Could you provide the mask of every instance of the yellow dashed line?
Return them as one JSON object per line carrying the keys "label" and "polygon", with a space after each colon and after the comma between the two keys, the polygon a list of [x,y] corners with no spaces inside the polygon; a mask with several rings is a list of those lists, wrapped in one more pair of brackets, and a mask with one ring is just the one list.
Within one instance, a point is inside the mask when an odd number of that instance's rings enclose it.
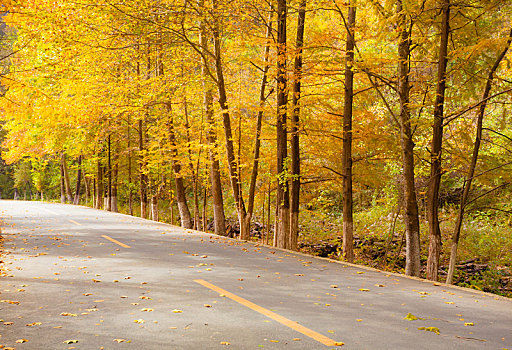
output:
{"label": "yellow dashed line", "polygon": [[69,221],[74,224],[79,225],[83,225],[79,223],[78,222],[71,219]]}
{"label": "yellow dashed line", "polygon": [[193,281],[195,282],[226,296],[242,305],[247,307],[268,317],[280,323],[317,341],[327,346],[342,346],[343,343],[335,341],[319,333],[301,325],[294,321],[288,319],[267,309],[262,307],[236,295],[203,280],[198,279]]}
{"label": "yellow dashed line", "polygon": [[117,244],[122,247],[127,248],[131,248],[131,247],[112,238],[108,236],[104,235],[100,236],[102,237],[116,244]]}

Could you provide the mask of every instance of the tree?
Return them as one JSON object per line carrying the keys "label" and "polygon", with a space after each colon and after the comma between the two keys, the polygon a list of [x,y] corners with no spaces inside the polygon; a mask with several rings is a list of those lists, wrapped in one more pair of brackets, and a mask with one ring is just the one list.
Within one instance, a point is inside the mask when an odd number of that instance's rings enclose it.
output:
{"label": "tree", "polygon": [[400,103],[400,136],[402,155],[403,192],[404,202],[406,234],[406,275],[419,276],[420,272],[420,233],[418,207],[416,196],[414,162],[414,145],[410,111],[410,86],[409,79],[410,73],[411,33],[409,29],[413,27],[408,23],[402,0],[397,0],[396,8],[397,20],[397,27],[399,31],[398,44],[398,91]]}
{"label": "tree", "polygon": [[439,225],[439,189],[441,181],[442,170],[441,166],[442,156],[442,147],[444,116],[444,105],[446,86],[446,80],[448,56],[448,42],[450,31],[449,27],[450,17],[450,0],[444,0],[441,5],[442,9],[442,14],[438,63],[438,72],[436,96],[434,107],[434,117],[431,152],[431,170],[428,191],[428,208],[429,236],[430,240],[427,264],[427,279],[438,281],[439,260],[441,247],[441,233]]}
{"label": "tree", "polygon": [[297,250],[297,245],[299,230],[299,216],[300,194],[300,110],[301,85],[303,64],[303,56],[304,34],[306,11],[306,0],[301,0],[299,4],[297,29],[296,48],[293,77],[294,77],[292,103],[293,108],[292,112],[290,134],[291,132],[291,167],[290,196],[290,222],[289,249]]}
{"label": "tree", "polygon": [[352,115],[354,92],[354,59],[355,37],[356,9],[356,0],[351,0],[348,5],[346,53],[345,70],[345,87],[343,117],[343,151],[342,156],[343,178],[343,254],[345,259],[350,262],[354,261],[353,242],[353,200],[352,177]]}
{"label": "tree", "polygon": [[286,0],[277,0],[277,118],[276,122],[277,162],[277,175],[278,179],[277,192],[277,212],[274,245],[280,248],[289,248],[289,242],[288,237],[290,233],[290,211],[287,154],[287,106],[288,102],[287,91],[287,4]]}
{"label": "tree", "polygon": [[476,132],[471,160],[464,180],[460,202],[455,225],[452,235],[449,267],[446,282],[448,284],[452,284],[454,275],[457,256],[457,251],[466,207],[469,203],[469,196],[472,183],[475,177],[475,172],[478,161],[483,134],[483,123],[485,111],[489,100],[493,82],[496,72],[507,53],[512,42],[512,30],[511,28],[505,46],[499,54],[490,70],[489,71],[481,100],[478,107],[476,127]]}

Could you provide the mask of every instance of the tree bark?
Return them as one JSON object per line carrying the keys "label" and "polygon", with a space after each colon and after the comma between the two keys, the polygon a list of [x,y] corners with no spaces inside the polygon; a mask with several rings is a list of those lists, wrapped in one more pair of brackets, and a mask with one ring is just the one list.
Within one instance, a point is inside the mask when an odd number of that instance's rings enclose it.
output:
{"label": "tree bark", "polygon": [[415,188],[414,155],[414,146],[410,112],[409,106],[410,102],[410,87],[409,78],[410,70],[409,65],[410,55],[411,35],[408,29],[408,25],[405,12],[402,4],[402,0],[397,0],[397,5],[396,9],[398,18],[399,37],[398,50],[399,55],[398,70],[398,92],[400,100],[400,135],[402,154],[403,190],[405,217],[406,235],[406,275],[419,276],[420,272],[420,233],[418,207]]}
{"label": "tree bark", "polygon": [[107,177],[108,175],[107,182],[107,193],[106,208],[104,208],[108,211],[111,211],[112,205],[112,172],[111,151],[111,137],[109,134],[107,142]]}
{"label": "tree bark", "polygon": [[481,145],[483,126],[483,120],[488,98],[489,98],[495,74],[500,64],[506,55],[510,47],[512,40],[512,28],[511,30],[505,47],[497,58],[488,75],[482,98],[482,103],[480,104],[477,116],[477,124],[476,133],[471,161],[464,183],[461,198],[460,205],[452,238],[450,260],[446,283],[452,285],[457,255],[458,243],[460,238],[460,234],[466,206],[468,201],[471,186],[474,176],[479,154],[480,145]]}
{"label": "tree bark", "polygon": [[345,72],[344,108],[343,119],[343,150],[342,157],[343,179],[343,255],[345,260],[352,263],[354,261],[353,240],[353,200],[352,177],[352,123],[354,88],[354,59],[355,37],[356,9],[355,0],[350,0],[347,21],[347,34],[346,49]]}
{"label": "tree bark", "polygon": [[213,99],[211,90],[205,90],[205,101],[204,101],[206,112],[206,122],[208,126],[207,137],[209,146],[210,174],[213,212],[214,216],[214,230],[215,234],[226,236],[226,232],[225,215],[223,201],[223,195],[220,174],[220,165],[217,150],[217,140],[214,127],[213,110]]}
{"label": "tree bark", "polygon": [[73,202],[73,204],[78,205],[80,202],[81,183],[82,175],[82,155],[79,155],[78,160],[78,168],[76,182],[75,194]]}
{"label": "tree bark", "polygon": [[277,0],[277,112],[276,129],[277,151],[276,159],[277,161],[277,176],[278,180],[277,187],[277,215],[276,219],[275,242],[276,246],[280,248],[289,248],[290,218],[289,187],[287,163],[287,103],[288,99],[287,92],[287,48],[286,44],[287,32],[286,28],[287,18],[287,4],[286,0]]}
{"label": "tree bark", "polygon": [[[85,201],[86,205],[89,205],[89,201],[91,193],[90,192],[90,178],[87,176],[86,175],[85,171],[82,170],[82,174],[83,180],[85,187]],[[93,205],[94,207],[94,202]]]}
{"label": "tree bark", "polygon": [[146,219],[148,215],[147,200],[148,200],[147,193],[147,184],[148,180],[145,172],[146,170],[146,165],[144,157],[144,140],[145,136],[144,129],[144,123],[141,118],[139,121],[139,141],[140,163],[139,167],[140,179],[139,183],[140,187],[140,195],[141,217]]}
{"label": "tree bark", "polygon": [[[199,204],[198,181],[198,173],[194,167],[192,159],[192,153],[190,147],[188,147],[189,166],[192,176],[193,189],[194,209],[193,229],[198,230],[199,228]],[[190,146],[191,141],[190,132],[190,128],[188,112],[188,103],[185,97],[183,102],[184,104],[185,123],[187,142]]]}
{"label": "tree bark", "polygon": [[[255,194],[256,188],[256,184],[259,171],[259,161],[261,149],[261,136],[263,116],[263,108],[268,97],[266,95],[266,89],[268,82],[268,72],[270,68],[269,62],[270,54],[270,43],[272,32],[272,24],[273,12],[270,11],[267,29],[266,32],[266,44],[264,52],[264,64],[262,80],[260,85],[259,106],[260,107],[257,115],[256,130],[256,134],[254,144],[254,150],[253,165],[250,180],[250,184],[248,196],[248,202],[247,211],[244,220],[244,224],[246,225],[245,232],[249,232],[254,209]],[[241,237],[241,239],[247,239],[250,237]]]}
{"label": "tree bark", "polygon": [[429,223],[429,249],[426,272],[427,279],[437,281],[438,277],[439,262],[441,247],[441,231],[440,231],[438,210],[439,204],[439,193],[442,171],[441,165],[444,115],[444,103],[446,87],[446,74],[448,58],[449,20],[450,12],[450,0],[444,0],[442,4],[442,16],[438,68],[438,75],[434,113],[433,136],[431,150],[431,168],[430,179],[427,198],[427,219]]}
{"label": "tree bark", "polygon": [[[205,21],[203,19],[200,24],[200,45],[203,53],[201,69],[202,81],[204,93],[204,108],[206,116],[207,134],[207,138],[209,146],[210,174],[213,212],[214,216],[214,230],[215,234],[226,236],[225,214],[224,211],[222,187],[220,175],[220,165],[217,150],[217,139],[214,125],[215,121],[213,115],[213,101],[212,92],[207,81],[207,68],[209,64],[207,60],[208,44]],[[199,9],[204,7],[204,0],[198,0]]]}
{"label": "tree bark", "polygon": [[73,197],[72,195],[70,182],[68,168],[67,164],[66,155],[64,151],[61,158],[63,171],[64,185],[66,198],[66,202],[69,203],[73,203]]}
{"label": "tree bark", "polygon": [[185,187],[183,178],[181,174],[181,165],[178,156],[176,137],[174,127],[174,119],[172,113],[172,109],[171,102],[167,102],[168,120],[169,139],[171,147],[171,159],[174,172],[176,191],[176,198],[182,227],[190,229],[193,227],[190,211],[187,203]]}
{"label": "tree bark", "polygon": [[102,167],[100,158],[99,156],[97,163],[97,168],[96,187],[95,208],[98,209],[102,209],[103,207],[103,190],[104,192],[103,185],[103,167]]}
{"label": "tree bark", "polygon": [[129,114],[128,118],[127,137],[128,159],[128,170],[127,168],[128,174],[128,198],[129,210],[129,214],[133,216],[133,201],[132,180],[132,159],[131,138],[131,118]]}
{"label": "tree bark", "polygon": [[112,172],[112,188],[111,207],[111,211],[114,212],[118,212],[118,184],[119,166],[117,154],[114,159],[114,164]]}
{"label": "tree bark", "polygon": [[64,176],[64,169],[62,160],[61,159],[60,166],[60,202],[65,204],[66,200],[65,188],[64,181],[65,183]]}
{"label": "tree bark", "polygon": [[[225,145],[231,186],[236,205],[240,227],[240,239],[245,240],[249,239],[249,234],[250,218],[247,218],[247,213],[244,202],[242,192],[239,169],[239,165],[235,157],[231,121],[227,102],[227,98],[223,68],[220,35],[220,26],[215,13],[213,18],[214,24],[213,29],[215,69],[217,80],[216,82],[219,95],[218,101],[221,108],[225,135]],[[217,11],[217,0],[213,0],[214,11]]]}
{"label": "tree bark", "polygon": [[159,198],[158,193],[155,193],[155,194],[151,196],[151,216],[153,221],[159,221],[159,205],[158,207]]}
{"label": "tree bark", "polygon": [[290,202],[290,220],[289,249],[293,250],[297,250],[299,229],[298,225],[300,197],[300,174],[300,107],[301,87],[303,60],[303,49],[306,11],[306,0],[301,0],[299,4],[296,44],[296,49],[294,67],[294,79],[292,103],[293,107],[291,122],[291,165]]}

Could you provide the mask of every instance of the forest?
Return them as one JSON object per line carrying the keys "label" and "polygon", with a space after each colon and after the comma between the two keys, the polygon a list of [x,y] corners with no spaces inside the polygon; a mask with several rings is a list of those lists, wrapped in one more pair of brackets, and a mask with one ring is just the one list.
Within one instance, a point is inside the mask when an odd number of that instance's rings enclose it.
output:
{"label": "forest", "polygon": [[0,134],[1,144],[0,189],[2,197],[81,204],[237,238],[439,281],[512,296],[511,174],[512,132],[509,111],[512,94],[511,45],[512,37],[512,2],[499,0],[84,0],[77,2],[60,0],[9,0],[0,5],[4,23],[0,28]]}

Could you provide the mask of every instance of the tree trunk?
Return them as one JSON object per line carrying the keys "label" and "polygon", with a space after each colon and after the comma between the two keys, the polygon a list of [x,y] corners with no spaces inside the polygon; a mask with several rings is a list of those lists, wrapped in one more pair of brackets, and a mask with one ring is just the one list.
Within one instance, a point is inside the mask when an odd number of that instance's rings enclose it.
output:
{"label": "tree trunk", "polygon": [[187,202],[184,182],[183,178],[181,174],[181,165],[178,158],[178,153],[177,149],[176,138],[174,128],[174,121],[173,119],[171,102],[166,103],[168,114],[168,124],[169,136],[171,147],[172,166],[173,166],[175,180],[176,192],[176,196],[178,208],[180,215],[181,222],[181,226],[189,229],[193,227],[192,221],[189,209]]}
{"label": "tree trunk", "polygon": [[[206,116],[207,136],[209,146],[210,172],[214,220],[214,233],[220,235],[226,235],[225,224],[225,216],[223,204],[223,197],[221,180],[220,175],[220,165],[217,152],[217,141],[215,129],[215,122],[213,116],[213,101],[212,92],[207,81],[207,72],[208,62],[206,58],[208,50],[208,43],[206,33],[206,27],[204,21],[200,22],[200,45],[203,53],[202,60],[201,71],[204,94],[204,108]],[[199,7],[203,8],[204,4],[204,0],[198,0]]]}
{"label": "tree trunk", "polygon": [[438,67],[438,75],[436,95],[434,110],[433,136],[431,150],[431,167],[430,180],[428,189],[427,208],[427,219],[429,223],[429,249],[426,274],[427,279],[437,281],[438,277],[439,262],[441,247],[441,233],[439,223],[438,209],[439,203],[439,191],[442,171],[441,164],[444,115],[444,103],[446,87],[446,75],[448,56],[449,23],[450,7],[450,0],[444,0],[442,4],[442,17]]}
{"label": "tree trunk", "polygon": [[353,201],[352,178],[352,121],[354,90],[353,92],[354,70],[355,27],[356,17],[356,11],[355,0],[349,1],[347,29],[345,72],[344,108],[343,119],[343,151],[342,156],[343,178],[343,255],[345,260],[352,263],[354,261],[353,242]]}
{"label": "tree trunk", "polygon": [[107,176],[108,174],[107,183],[107,191],[106,208],[104,208],[108,211],[112,211],[112,172],[111,151],[111,137],[109,134],[107,144]]}
{"label": "tree trunk", "polygon": [[146,165],[144,157],[144,128],[143,130],[144,124],[142,118],[139,122],[139,141],[140,163],[140,167],[139,171],[140,175],[140,195],[141,217],[146,219],[148,214],[147,207],[147,180],[148,182],[147,176],[145,173],[146,169]]}
{"label": "tree trunk", "polygon": [[65,203],[66,201],[65,193],[64,176],[64,169],[62,161],[60,163],[60,201],[61,203]]}
{"label": "tree trunk", "polygon": [[75,194],[73,204],[78,205],[80,202],[81,181],[82,177],[82,155],[79,155],[78,160],[78,167],[76,183]]}
{"label": "tree trunk", "polygon": [[158,192],[151,197],[151,216],[153,221],[159,221],[159,217],[158,196]]}
{"label": "tree trunk", "polygon": [[398,51],[399,55],[398,72],[398,90],[400,101],[400,134],[402,154],[403,180],[403,195],[405,203],[404,208],[405,212],[406,240],[406,275],[419,276],[420,272],[420,233],[418,207],[415,188],[414,155],[414,146],[410,112],[409,106],[410,102],[410,89],[409,78],[410,70],[409,66],[411,38],[407,28],[409,27],[407,23],[405,12],[402,5],[402,0],[397,0],[397,7],[396,9],[398,18],[399,38]]}
{"label": "tree trunk", "polygon": [[66,202],[69,203],[73,203],[73,197],[72,195],[70,182],[68,169],[67,164],[66,155],[63,151],[61,161],[62,159],[62,165],[64,181],[64,185],[66,198]]}
{"label": "tree trunk", "polygon": [[86,205],[89,205],[89,200],[91,195],[90,190],[90,178],[86,176],[86,175],[85,171],[82,171],[83,180],[85,187],[85,201]]}
{"label": "tree trunk", "polygon": [[248,197],[248,204],[247,211],[243,219],[244,225],[243,230],[241,230],[241,239],[245,240],[249,239],[251,222],[254,210],[254,204],[257,178],[259,171],[259,162],[261,147],[261,135],[263,116],[263,108],[268,97],[266,95],[266,87],[268,83],[268,72],[270,68],[269,62],[270,50],[270,44],[272,29],[272,23],[273,11],[270,11],[268,24],[266,32],[266,44],[264,52],[264,64],[263,75],[260,87],[259,106],[260,108],[258,112],[256,126],[256,134],[254,144],[254,151],[253,164],[250,181],[250,185]]}
{"label": "tree trunk", "polygon": [[133,216],[133,201],[132,180],[132,159],[131,138],[131,118],[132,117],[128,116],[127,140],[128,156],[128,194],[129,214]]}
{"label": "tree trunk", "polygon": [[98,158],[97,165],[96,189],[96,195],[95,208],[98,209],[102,209],[103,207],[103,190],[104,192],[103,185],[103,167],[102,167],[100,158]]}
{"label": "tree trunk", "polygon": [[299,4],[295,59],[294,66],[294,76],[293,95],[292,100],[293,110],[291,122],[291,170],[290,207],[290,220],[289,249],[297,250],[298,237],[299,231],[298,225],[300,197],[300,141],[299,137],[300,131],[300,106],[301,88],[303,57],[303,51],[304,33],[306,9],[306,0],[301,0]]}
{"label": "tree trunk", "polygon": [[225,213],[224,212],[222,187],[220,175],[220,165],[217,150],[217,139],[215,134],[213,114],[213,99],[211,90],[206,90],[205,93],[206,122],[208,126],[208,134],[207,139],[210,146],[209,150],[210,170],[211,187],[213,212],[214,216],[214,233],[220,235],[226,235]]}
{"label": "tree trunk", "polygon": [[277,200],[276,235],[275,242],[277,247],[282,248],[288,248],[290,228],[290,210],[288,182],[286,165],[287,155],[287,74],[287,57],[286,39],[287,5],[286,0],[277,0],[277,101],[277,112],[276,129],[277,151],[277,175],[278,179],[277,188]]}
{"label": "tree trunk", "polygon": [[482,138],[483,124],[483,120],[488,98],[489,98],[495,73],[509,50],[512,40],[512,31],[511,29],[505,47],[497,58],[488,75],[482,98],[482,103],[480,104],[477,116],[477,127],[471,162],[464,182],[460,205],[452,238],[450,260],[447,278],[445,282],[452,285],[455,268],[458,244],[465,210],[468,200],[472,182],[474,177],[476,167]]}
{"label": "tree trunk", "polygon": [[203,194],[203,199],[202,218],[202,231],[205,232],[207,231],[207,190],[205,187]]}
{"label": "tree trunk", "polygon": [[113,168],[112,181],[113,179],[112,186],[111,210],[113,212],[118,212],[118,177],[119,171],[118,158],[116,155],[115,159],[115,163]]}
{"label": "tree trunk", "polygon": [[[189,163],[189,167],[191,171],[192,176],[193,188],[194,210],[193,229],[198,230],[199,228],[199,202],[198,183],[197,174],[193,164],[191,150],[189,146],[188,149]],[[185,97],[184,102],[185,126],[186,130],[187,142],[190,146],[191,143],[190,130],[189,118],[188,113],[188,103]]]}
{"label": "tree trunk", "polygon": [[[248,220],[244,200],[243,200],[239,169],[239,165],[235,157],[231,121],[227,101],[227,97],[223,69],[220,34],[220,27],[218,21],[218,17],[214,15],[213,37],[214,39],[214,48],[216,80],[219,97],[218,101],[222,111],[223,122],[225,135],[225,145],[231,186],[236,205],[240,227],[240,239],[245,240],[249,238]],[[214,10],[217,10],[217,1],[213,0]]]}

